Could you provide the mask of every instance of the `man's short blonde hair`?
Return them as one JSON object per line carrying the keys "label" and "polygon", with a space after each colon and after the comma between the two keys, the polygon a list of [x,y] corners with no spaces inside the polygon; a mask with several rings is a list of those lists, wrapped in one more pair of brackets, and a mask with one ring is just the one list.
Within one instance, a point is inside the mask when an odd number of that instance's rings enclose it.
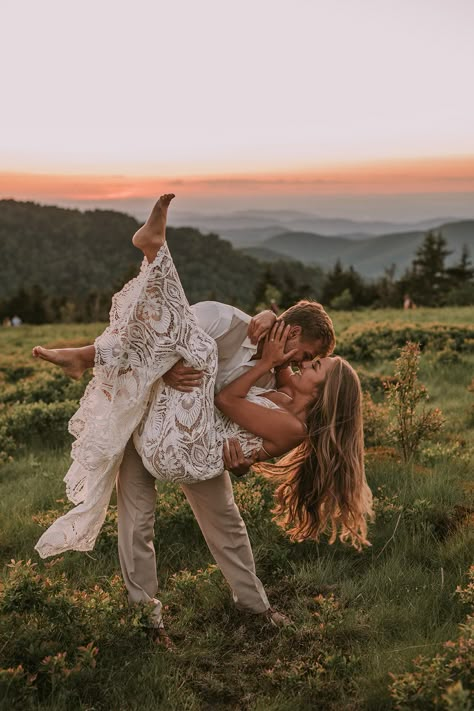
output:
{"label": "man's short blonde hair", "polygon": [[286,324],[300,326],[302,330],[302,339],[306,341],[313,341],[320,340],[322,343],[322,352],[318,355],[325,356],[330,355],[334,350],[336,343],[336,338],[333,324],[331,319],[321,304],[315,301],[305,300],[301,300],[281,314],[280,318],[284,320]]}

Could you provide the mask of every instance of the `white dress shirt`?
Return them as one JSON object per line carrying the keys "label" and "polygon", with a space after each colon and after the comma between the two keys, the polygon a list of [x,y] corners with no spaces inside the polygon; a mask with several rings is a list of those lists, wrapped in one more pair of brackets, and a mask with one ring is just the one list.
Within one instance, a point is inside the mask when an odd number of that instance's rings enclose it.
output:
{"label": "white dress shirt", "polygon": [[[251,317],[235,307],[215,301],[204,301],[196,304],[191,307],[200,327],[215,340],[218,348],[218,370],[216,380],[216,393],[227,384],[233,381],[256,363],[257,346],[252,344],[247,336],[247,330]],[[275,388],[275,375],[270,372],[260,378],[254,385],[270,390]]]}

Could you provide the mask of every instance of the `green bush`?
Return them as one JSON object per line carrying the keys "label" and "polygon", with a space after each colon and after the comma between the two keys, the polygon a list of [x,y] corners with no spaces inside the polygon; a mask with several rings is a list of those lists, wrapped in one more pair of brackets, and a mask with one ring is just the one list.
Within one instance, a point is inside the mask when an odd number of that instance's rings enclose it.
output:
{"label": "green bush", "polygon": [[72,380],[59,370],[53,371],[40,371],[36,373],[34,378],[24,379],[17,382],[13,385],[5,387],[0,394],[0,402],[7,403],[20,403],[27,404],[37,402],[42,402],[46,403],[59,402],[66,400],[79,400],[84,391],[87,380],[83,379],[76,381]]}
{"label": "green bush", "polygon": [[444,419],[439,409],[428,410],[421,404],[428,399],[427,389],[418,381],[418,375],[420,356],[420,350],[417,344],[408,342],[402,349],[396,362],[395,373],[395,381],[387,385],[387,398],[389,406],[395,415],[395,422],[388,431],[398,448],[404,462],[410,461],[418,452],[422,441],[430,438],[440,430],[444,423]]}
{"label": "green bush", "polygon": [[0,373],[3,373],[5,380],[9,383],[16,383],[30,376],[34,373],[34,367],[27,365],[2,365],[0,368]]}
{"label": "green bush", "polygon": [[362,405],[363,413],[364,435],[364,442],[366,447],[372,447],[386,444],[388,437],[388,429],[389,419],[387,409],[384,405],[373,402],[371,395],[367,392],[364,392]]}
{"label": "green bush", "polygon": [[[471,701],[474,688],[474,616],[468,615],[466,622],[459,626],[459,635],[456,640],[446,642],[443,646],[443,650],[432,658],[426,657],[419,657],[413,661],[413,671],[398,675],[390,675],[392,679],[390,690],[396,709],[417,709],[421,711],[441,710],[468,711],[472,708]],[[457,587],[456,593],[462,601],[469,606],[472,613],[474,606],[474,565],[469,572],[469,584],[464,588]]]}
{"label": "green bush", "polygon": [[379,359],[391,359],[397,356],[399,350],[409,341],[420,344],[420,350],[437,352],[447,350],[463,353],[474,353],[474,327],[470,326],[438,324],[427,324],[423,326],[417,326],[396,322],[373,324],[361,323],[349,327],[338,340],[337,353],[350,360],[363,361],[371,361]]}
{"label": "green bush", "polygon": [[38,572],[36,565],[28,561],[12,561],[8,568],[8,574],[0,594],[0,646],[2,650],[2,668],[0,672],[0,696],[9,708],[16,708],[18,704],[36,705],[53,694],[58,707],[79,707],[81,702],[86,702],[90,708],[96,703],[105,703],[104,692],[101,688],[101,668],[108,676],[107,665],[128,663],[131,655],[138,655],[146,644],[146,627],[149,623],[150,610],[145,606],[128,606],[121,580],[116,576],[103,587],[97,585],[91,590],[76,590],[71,588],[65,575],[56,573],[52,568],[59,560],[49,565],[51,576]]}
{"label": "green bush", "polygon": [[47,403],[39,402],[28,404],[19,404],[2,413],[0,420],[0,430],[4,430],[5,436],[13,439],[17,445],[29,444],[36,439],[40,440],[45,444],[61,445],[67,442],[69,438],[67,427],[70,419],[78,407],[77,401],[67,400],[62,402]]}

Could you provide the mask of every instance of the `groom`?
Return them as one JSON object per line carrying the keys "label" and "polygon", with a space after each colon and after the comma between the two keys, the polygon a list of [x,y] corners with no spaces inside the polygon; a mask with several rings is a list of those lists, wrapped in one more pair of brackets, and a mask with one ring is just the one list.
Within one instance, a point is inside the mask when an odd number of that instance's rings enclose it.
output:
{"label": "groom", "polygon": [[[212,554],[232,590],[234,601],[238,608],[256,614],[260,614],[273,625],[283,625],[288,623],[287,617],[271,608],[263,586],[256,574],[253,556],[246,528],[234,499],[230,476],[227,471],[219,477],[188,485],[181,485]],[[147,602],[153,605],[152,619],[158,636],[166,639],[162,618],[162,604],[156,597],[158,586],[154,540],[154,527],[156,496],[156,480],[145,468],[131,441],[127,445],[117,481],[118,527],[118,546],[121,569],[131,604]],[[277,316],[268,310],[252,318],[233,306],[207,301],[191,306],[199,324],[217,343],[218,353],[217,391],[236,378],[259,359],[262,343],[261,338],[272,326]],[[301,301],[282,314],[281,318],[291,327],[286,347],[287,352],[297,349],[292,362],[298,363],[331,353],[336,345],[332,321],[321,305],[315,302]],[[164,377],[165,384],[186,393],[200,383],[201,373],[178,362]],[[243,474],[254,461],[245,458],[232,442],[225,454],[226,468],[238,475]],[[269,389],[282,385],[293,374],[289,363],[275,374],[270,373],[256,385]]]}

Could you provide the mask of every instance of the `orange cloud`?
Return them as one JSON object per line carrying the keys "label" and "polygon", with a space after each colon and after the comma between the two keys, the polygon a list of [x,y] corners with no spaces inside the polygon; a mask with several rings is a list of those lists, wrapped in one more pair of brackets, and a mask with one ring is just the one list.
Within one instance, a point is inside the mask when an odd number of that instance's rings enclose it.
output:
{"label": "orange cloud", "polygon": [[92,175],[70,175],[0,172],[0,195],[4,197],[45,200],[65,199],[88,200],[111,200],[131,198],[152,197],[162,191],[176,190],[183,195],[242,195],[257,194],[266,195],[289,194],[376,194],[469,192],[474,190],[474,156],[446,158],[425,158],[406,160],[384,160],[361,163],[320,165],[312,169],[275,173],[265,172],[246,174],[199,175],[183,178],[172,176]]}

